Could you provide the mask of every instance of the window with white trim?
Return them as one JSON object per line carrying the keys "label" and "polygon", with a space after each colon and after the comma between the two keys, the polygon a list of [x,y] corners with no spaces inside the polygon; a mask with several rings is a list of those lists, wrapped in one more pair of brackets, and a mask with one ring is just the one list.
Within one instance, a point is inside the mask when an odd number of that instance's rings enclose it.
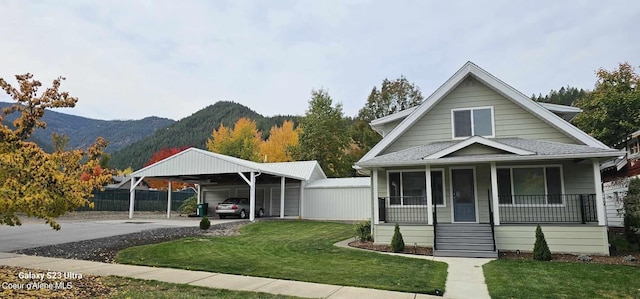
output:
{"label": "window with white trim", "polygon": [[[426,196],[426,173],[423,171],[402,171],[400,172],[389,172],[388,177],[388,187],[391,205],[427,205]],[[431,170],[432,199],[435,204],[440,206],[444,205],[444,171],[440,170]]]}
{"label": "window with white trim", "polygon": [[525,167],[497,168],[497,174],[499,203],[506,205],[556,205],[563,204],[563,187],[561,166],[527,166]]}
{"label": "window with white trim", "polygon": [[452,109],[452,116],[453,138],[461,138],[473,136],[494,137],[493,107],[478,107],[480,108],[458,109]]}

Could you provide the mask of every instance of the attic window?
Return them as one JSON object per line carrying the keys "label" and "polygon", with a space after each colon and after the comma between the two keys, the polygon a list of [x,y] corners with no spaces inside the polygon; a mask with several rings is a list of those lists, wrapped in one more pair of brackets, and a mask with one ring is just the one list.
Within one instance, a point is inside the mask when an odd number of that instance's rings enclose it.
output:
{"label": "attic window", "polygon": [[494,137],[493,107],[480,107],[476,108],[452,109],[452,116],[453,138],[456,139],[473,136]]}

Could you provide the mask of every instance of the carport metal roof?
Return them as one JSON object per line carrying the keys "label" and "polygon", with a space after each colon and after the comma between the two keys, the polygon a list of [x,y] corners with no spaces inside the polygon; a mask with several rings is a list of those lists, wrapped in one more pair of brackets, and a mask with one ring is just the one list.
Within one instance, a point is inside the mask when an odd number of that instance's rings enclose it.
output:
{"label": "carport metal roof", "polygon": [[[130,202],[129,218],[133,217],[135,197],[135,187],[146,177],[151,177],[169,180],[169,190],[173,181],[191,182],[196,184],[224,181],[232,181],[240,178],[250,186],[250,198],[251,204],[250,219],[254,220],[256,178],[263,174],[281,178],[282,189],[284,189],[285,179],[292,179],[304,182],[327,178],[317,161],[282,162],[278,163],[258,163],[207,151],[195,148],[190,148],[179,153],[138,170],[131,174]],[[167,215],[170,216],[170,195],[169,191]],[[284,190],[281,195],[284,202]]]}
{"label": "carport metal roof", "polygon": [[258,163],[195,148],[190,148],[179,153],[150,165],[132,173],[131,177],[158,177],[188,181],[197,181],[199,177],[207,175],[247,173],[253,172],[262,173],[304,181],[327,178],[317,161],[282,162],[278,163]]}

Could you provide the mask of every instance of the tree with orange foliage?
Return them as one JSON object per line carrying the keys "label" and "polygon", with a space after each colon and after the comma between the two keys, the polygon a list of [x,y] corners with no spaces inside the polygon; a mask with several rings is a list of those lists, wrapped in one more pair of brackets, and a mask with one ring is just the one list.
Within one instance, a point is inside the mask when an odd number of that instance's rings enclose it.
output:
{"label": "tree with orange foliage", "polygon": [[221,124],[218,130],[213,129],[212,136],[207,142],[207,147],[210,151],[251,161],[261,161],[259,148],[261,143],[262,143],[261,134],[257,129],[256,122],[246,118],[240,118],[236,123],[233,129],[230,129]]}
{"label": "tree with orange foliage", "polygon": [[[190,147],[183,147],[179,148],[171,147],[173,148],[164,147],[153,154],[149,161],[144,165],[145,167],[167,158],[172,156],[185,150]],[[162,190],[167,190],[168,186],[168,181],[159,179],[145,179],[145,180],[151,188]],[[194,185],[192,184],[174,182],[172,185],[172,190],[181,190],[186,187]]]}
{"label": "tree with orange foliage", "polygon": [[[42,219],[54,229],[59,230],[60,226],[54,219],[64,214],[84,206],[94,206],[88,199],[93,196],[92,192],[110,181],[112,177],[110,171],[100,168],[100,160],[108,143],[104,138],[98,138],[95,143],[86,150],[64,150],[66,143],[62,139],[52,153],[46,153],[34,143],[26,141],[37,128],[46,128],[46,123],[41,120],[46,110],[53,108],[74,107],[78,100],[65,92],[58,91],[63,77],[54,80],[51,86],[41,93],[37,91],[43,84],[33,78],[32,74],[16,75],[19,88],[15,88],[0,77],[0,86],[16,103],[3,110],[0,116],[0,223],[11,226],[22,225],[17,213],[23,213],[27,216]],[[21,114],[13,123],[14,129],[1,123],[5,116],[17,112]]]}
{"label": "tree with orange foliage", "polygon": [[285,162],[294,161],[292,155],[299,142],[299,138],[300,128],[294,128],[294,122],[285,120],[282,125],[282,127],[275,126],[271,128],[269,138],[260,145],[260,154],[264,162]]}

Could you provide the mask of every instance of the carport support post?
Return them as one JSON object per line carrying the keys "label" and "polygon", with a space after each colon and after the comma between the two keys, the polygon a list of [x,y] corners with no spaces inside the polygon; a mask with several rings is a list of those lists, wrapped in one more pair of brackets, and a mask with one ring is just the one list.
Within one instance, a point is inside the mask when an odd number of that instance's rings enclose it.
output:
{"label": "carport support post", "polygon": [[249,219],[253,222],[255,219],[255,200],[256,202],[255,193],[256,177],[255,172],[251,172],[250,183],[250,215]]}
{"label": "carport support post", "polygon": [[133,213],[135,205],[134,206],[135,198],[135,188],[143,181],[144,177],[145,176],[141,177],[138,181],[136,181],[134,176],[131,177],[130,190],[130,198],[129,215],[129,219],[133,218]]}
{"label": "carport support post", "polygon": [[285,183],[286,179],[285,177],[281,177],[281,183],[280,202],[280,218],[284,218],[285,217],[284,214],[285,209],[284,205],[285,201]]}
{"label": "carport support post", "polygon": [[305,181],[301,181],[300,186],[300,211],[299,215],[301,219],[304,218],[304,195],[305,185]]}
{"label": "carport support post", "polygon": [[129,219],[132,219],[133,217],[134,206],[135,198],[135,177],[132,176],[131,178],[130,187],[130,198],[129,215]]}
{"label": "carport support post", "polygon": [[168,191],[167,189],[168,195],[167,212],[167,218],[170,218],[171,216],[171,212],[172,194],[172,181],[169,181],[168,184]]}

